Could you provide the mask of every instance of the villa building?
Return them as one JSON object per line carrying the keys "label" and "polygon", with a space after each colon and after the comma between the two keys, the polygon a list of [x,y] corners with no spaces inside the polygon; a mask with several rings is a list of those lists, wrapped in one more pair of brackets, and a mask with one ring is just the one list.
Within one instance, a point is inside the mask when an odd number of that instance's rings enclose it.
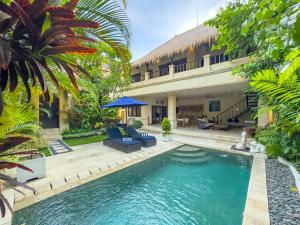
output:
{"label": "villa building", "polygon": [[180,126],[198,126],[200,118],[205,118],[209,124],[223,124],[226,129],[226,124],[232,126],[242,127],[245,121],[250,119],[250,112],[252,108],[257,107],[258,102],[255,94],[245,94],[244,89],[248,86],[248,81],[231,73],[234,68],[249,61],[249,57],[245,54],[236,59],[231,59],[221,51],[212,51],[211,47],[217,35],[217,29],[201,25],[197,27],[175,36],[143,57],[137,60],[133,63],[131,75],[132,77],[132,83],[130,87],[123,95],[133,97],[150,104],[142,107],[133,107],[128,109],[128,118],[129,122],[135,119],[141,120],[145,126],[160,123],[164,117],[168,117],[171,122],[173,128]]}

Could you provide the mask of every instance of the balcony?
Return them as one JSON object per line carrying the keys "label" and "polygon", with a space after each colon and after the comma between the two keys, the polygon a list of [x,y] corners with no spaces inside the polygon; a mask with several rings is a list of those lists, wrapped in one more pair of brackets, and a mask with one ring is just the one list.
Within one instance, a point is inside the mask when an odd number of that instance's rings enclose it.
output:
{"label": "balcony", "polygon": [[232,60],[229,60],[227,57],[218,55],[217,56],[205,55],[202,60],[176,65],[169,65],[169,68],[160,69],[157,71],[149,71],[144,74],[138,74],[132,75],[133,79],[134,80],[129,89],[133,89],[146,86],[153,85],[163,82],[171,82],[180,79],[180,80],[185,79],[189,79],[193,77],[199,77],[211,74],[229,72],[235,67],[246,63],[249,61],[249,57],[245,57]]}

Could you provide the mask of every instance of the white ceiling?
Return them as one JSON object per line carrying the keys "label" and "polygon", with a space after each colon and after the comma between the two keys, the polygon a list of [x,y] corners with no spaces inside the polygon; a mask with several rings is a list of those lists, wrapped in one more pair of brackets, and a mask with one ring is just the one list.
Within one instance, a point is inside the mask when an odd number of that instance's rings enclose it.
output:
{"label": "white ceiling", "polygon": [[[244,83],[234,83],[236,84],[213,86],[215,87],[208,87],[197,89],[188,90],[174,92],[175,96],[179,98],[202,98],[200,97],[210,98],[222,96],[227,96],[242,95],[243,93],[243,89],[244,89],[248,86]],[[157,98],[167,98],[168,94],[169,93],[162,93],[158,94],[148,95],[149,96]]]}

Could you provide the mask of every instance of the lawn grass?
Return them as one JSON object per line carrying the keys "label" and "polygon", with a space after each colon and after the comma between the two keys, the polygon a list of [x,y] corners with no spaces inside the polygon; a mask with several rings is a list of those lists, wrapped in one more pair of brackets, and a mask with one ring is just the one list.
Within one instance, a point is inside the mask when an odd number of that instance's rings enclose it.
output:
{"label": "lawn grass", "polygon": [[63,139],[63,140],[66,144],[70,146],[74,146],[86,144],[98,142],[100,142],[106,139],[107,139],[107,135],[105,134],[100,134],[102,135],[98,135],[87,137],[76,138],[68,139]]}
{"label": "lawn grass", "polygon": [[47,148],[49,147],[43,147],[45,148],[41,148],[37,150],[41,153],[43,153],[44,156],[47,157],[52,155],[51,151]]}

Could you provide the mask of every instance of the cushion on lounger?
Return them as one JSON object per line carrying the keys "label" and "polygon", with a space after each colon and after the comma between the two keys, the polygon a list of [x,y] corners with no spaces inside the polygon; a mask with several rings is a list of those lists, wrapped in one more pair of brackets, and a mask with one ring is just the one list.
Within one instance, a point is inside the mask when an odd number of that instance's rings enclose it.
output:
{"label": "cushion on lounger", "polygon": [[123,141],[123,139],[113,139],[114,142],[121,144],[131,145],[141,143],[139,141],[135,140],[127,141]]}
{"label": "cushion on lounger", "polygon": [[120,128],[107,128],[106,131],[109,137],[109,139],[117,139],[122,138],[122,135],[119,129]]}

